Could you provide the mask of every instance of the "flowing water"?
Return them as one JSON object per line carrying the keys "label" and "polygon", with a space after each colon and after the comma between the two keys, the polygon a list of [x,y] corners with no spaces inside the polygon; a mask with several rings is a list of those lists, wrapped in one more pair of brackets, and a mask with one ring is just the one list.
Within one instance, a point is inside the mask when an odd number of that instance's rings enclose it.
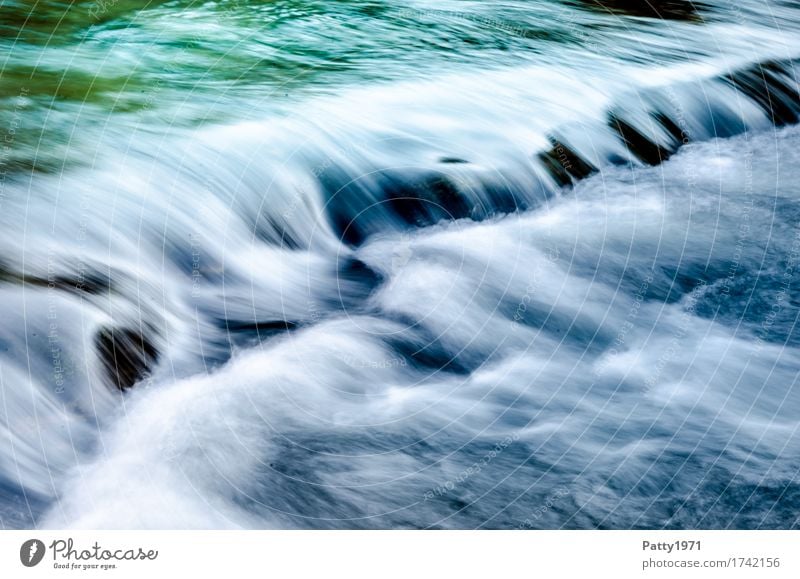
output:
{"label": "flowing water", "polygon": [[695,2],[561,1],[151,1],[0,0],[0,433],[0,526],[15,528],[797,528],[800,496],[800,293],[800,96],[800,5],[790,1]]}

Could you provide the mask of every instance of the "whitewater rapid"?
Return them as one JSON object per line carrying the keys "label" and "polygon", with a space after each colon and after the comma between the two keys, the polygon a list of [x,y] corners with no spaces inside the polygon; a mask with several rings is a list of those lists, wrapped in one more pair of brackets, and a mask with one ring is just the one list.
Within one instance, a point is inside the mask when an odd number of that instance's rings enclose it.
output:
{"label": "whitewater rapid", "polygon": [[[780,290],[797,282],[800,242],[797,180],[780,176],[797,168],[800,133],[794,129],[690,146],[658,168],[605,171],[543,209],[476,224],[465,220],[368,243],[358,249],[355,256],[384,279],[354,305],[338,302],[337,290],[352,283],[329,274],[330,299],[342,309],[294,332],[267,339],[210,373],[132,392],[114,426],[103,432],[99,456],[73,473],[43,526],[146,528],[197,527],[517,527],[652,526],[792,526],[796,512],[763,508],[782,493],[795,496],[798,463],[797,294]],[[303,281],[325,281],[318,263],[298,263],[293,276],[268,252],[250,256],[254,280],[279,278],[278,309],[306,294]],[[549,501],[555,504],[543,513],[536,510]]]}
{"label": "whitewater rapid", "polygon": [[[730,60],[657,69],[584,56],[580,70],[535,66],[360,89],[311,100],[290,115],[166,136],[108,128],[92,165],[50,175],[12,176],[3,181],[0,280],[0,426],[3,430],[0,516],[5,527],[82,528],[457,528],[796,527],[792,505],[800,496],[797,291],[800,250],[800,167],[797,84],[790,38],[774,36],[772,47]],[[715,30],[735,54],[748,40]]]}

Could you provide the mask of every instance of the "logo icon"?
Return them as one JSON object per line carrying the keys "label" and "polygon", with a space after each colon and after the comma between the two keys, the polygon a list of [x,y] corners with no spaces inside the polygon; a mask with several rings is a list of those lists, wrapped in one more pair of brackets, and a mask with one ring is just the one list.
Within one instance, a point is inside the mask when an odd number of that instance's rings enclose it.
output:
{"label": "logo icon", "polygon": [[45,554],[45,546],[43,542],[37,539],[30,539],[23,543],[20,549],[20,559],[23,565],[27,567],[33,567],[40,563]]}

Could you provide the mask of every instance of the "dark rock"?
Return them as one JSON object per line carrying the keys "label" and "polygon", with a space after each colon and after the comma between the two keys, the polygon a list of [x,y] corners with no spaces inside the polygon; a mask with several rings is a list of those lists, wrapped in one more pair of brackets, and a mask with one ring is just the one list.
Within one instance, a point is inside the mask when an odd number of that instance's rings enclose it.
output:
{"label": "dark rock", "polygon": [[673,152],[661,146],[649,139],[630,124],[624,121],[612,113],[609,116],[609,125],[621,138],[630,152],[644,163],[651,165],[657,165],[668,159]]}
{"label": "dark rock", "polygon": [[544,167],[557,183],[562,186],[566,186],[571,184],[575,181],[582,179],[596,172],[597,168],[587,161],[582,158],[569,147],[554,137],[549,138],[552,148],[548,150],[537,155]]}
{"label": "dark rock", "polygon": [[723,77],[723,80],[733,86],[759,105],[770,117],[771,121],[777,126],[796,123],[800,117],[800,98],[796,85],[791,79],[791,75],[787,76],[783,69],[778,63],[770,62]]}
{"label": "dark rock", "polygon": [[655,113],[653,116],[658,122],[669,134],[673,139],[677,147],[680,147],[684,142],[684,140],[690,141],[689,135],[665,114],[661,113]]}
{"label": "dark rock", "polygon": [[617,15],[645,17],[690,21],[697,21],[702,19],[698,11],[706,7],[701,3],[688,0],[579,0],[580,5],[591,10]]}
{"label": "dark rock", "polygon": [[0,283],[23,284],[36,287],[48,287],[76,294],[82,294],[99,295],[103,293],[107,293],[112,290],[112,284],[110,276],[106,276],[96,271],[86,272],[83,277],[75,276],[56,275],[50,278],[25,274],[14,270],[4,262],[0,261]]}
{"label": "dark rock", "polygon": [[157,361],[158,351],[152,342],[144,336],[143,332],[128,328],[119,328],[108,327],[100,329],[95,338],[95,344],[103,368],[108,378],[114,386],[121,391],[125,391],[146,376]]}
{"label": "dark rock", "polygon": [[230,332],[255,332],[264,335],[274,334],[292,330],[298,327],[297,323],[284,320],[246,321],[235,320],[223,320],[221,323],[226,330]]}
{"label": "dark rock", "polygon": [[410,225],[421,227],[432,225],[440,221],[462,218],[470,215],[471,206],[460,193],[455,185],[444,175],[430,175],[418,180],[404,180],[393,178],[386,181],[384,191],[393,212],[405,222]]}

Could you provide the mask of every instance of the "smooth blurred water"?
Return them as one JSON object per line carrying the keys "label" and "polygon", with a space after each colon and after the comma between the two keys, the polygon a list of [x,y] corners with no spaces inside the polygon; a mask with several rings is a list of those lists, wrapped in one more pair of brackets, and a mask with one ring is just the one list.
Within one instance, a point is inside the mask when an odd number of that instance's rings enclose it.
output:
{"label": "smooth blurred water", "polygon": [[1,2],[0,133],[3,139],[0,219],[0,521],[4,527],[227,528],[423,528],[790,528],[798,525],[798,293],[800,246],[797,65],[800,11],[795,2],[656,3],[663,18],[635,2],[138,2],[21,2]]}
{"label": "smooth blurred water", "polygon": [[613,10],[590,1],[480,2],[385,2],[363,1],[315,2],[239,0],[216,2],[105,0],[72,2],[3,0],[0,18],[3,81],[0,85],[0,127],[12,121],[16,106],[24,110],[10,161],[16,167],[57,173],[64,163],[91,164],[98,155],[97,138],[112,128],[162,133],[172,128],[231,122],[236,119],[262,120],[267,114],[293,114],[309,95],[334,94],[346,87],[401,81],[434,80],[446,75],[536,65],[573,75],[607,64],[653,66],[692,62],[701,67],[732,68],[765,55],[781,58],[792,57],[799,25],[795,3],[755,0],[732,4],[725,2],[654,2],[666,19],[629,16],[649,12],[647,2],[606,2],[606,6],[639,6],[633,10]]}

